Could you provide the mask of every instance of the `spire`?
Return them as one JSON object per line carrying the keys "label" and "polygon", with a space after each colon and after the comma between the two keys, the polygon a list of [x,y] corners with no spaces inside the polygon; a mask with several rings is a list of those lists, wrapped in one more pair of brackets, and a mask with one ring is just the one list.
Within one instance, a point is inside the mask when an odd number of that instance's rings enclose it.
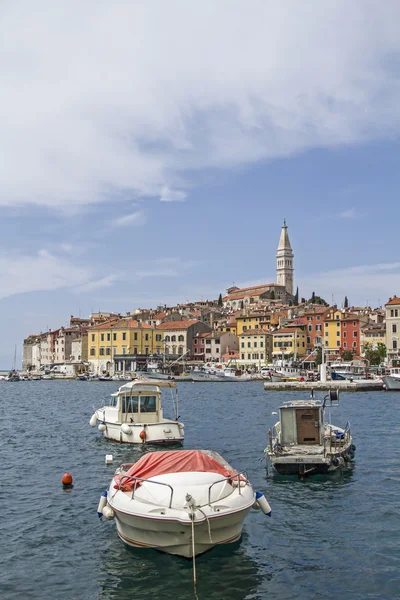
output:
{"label": "spire", "polygon": [[287,230],[286,219],[284,219],[284,224],[283,224],[281,232],[278,246],[278,250],[291,249],[290,241],[289,238]]}

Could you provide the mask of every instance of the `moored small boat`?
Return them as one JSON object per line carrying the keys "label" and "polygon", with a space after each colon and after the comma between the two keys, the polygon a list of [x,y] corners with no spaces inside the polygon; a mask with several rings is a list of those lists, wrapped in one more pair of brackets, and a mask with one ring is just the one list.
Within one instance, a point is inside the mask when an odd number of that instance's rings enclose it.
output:
{"label": "moored small boat", "polygon": [[381,378],[383,382],[386,390],[391,391],[400,391],[400,367],[392,367],[389,372],[390,374]]}
{"label": "moored small boat", "polygon": [[[139,444],[179,444],[183,442],[184,436],[184,425],[179,421],[177,388],[174,381],[154,381],[137,379],[126,383],[119,388],[117,392],[112,394],[105,406],[96,410],[89,422],[92,427],[98,425],[98,429],[102,432],[105,438],[122,443]],[[162,405],[161,388],[168,388],[175,389],[176,395],[173,401],[175,419],[164,418]]]}
{"label": "moored small boat", "polygon": [[122,465],[116,472],[108,490],[100,499],[98,514],[107,518],[115,518],[118,535],[125,544],[138,548],[153,548],[164,552],[189,558],[202,553],[217,545],[232,543],[241,537],[244,519],[252,507],[260,509],[266,514],[272,514],[269,505],[262,493],[255,493],[245,473],[236,472],[218,453],[208,450],[149,452],[136,463]]}
{"label": "moored small boat", "polygon": [[329,398],[330,405],[334,406],[333,402],[338,402],[338,391],[331,391],[324,399],[322,404],[313,398],[303,401],[295,401],[285,402],[279,409],[280,419],[268,433],[268,445],[265,451],[267,458],[278,473],[284,475],[296,475],[303,476],[330,472],[346,465],[354,457],[355,449],[350,432],[349,422],[344,429],[325,422],[324,418],[326,402]]}

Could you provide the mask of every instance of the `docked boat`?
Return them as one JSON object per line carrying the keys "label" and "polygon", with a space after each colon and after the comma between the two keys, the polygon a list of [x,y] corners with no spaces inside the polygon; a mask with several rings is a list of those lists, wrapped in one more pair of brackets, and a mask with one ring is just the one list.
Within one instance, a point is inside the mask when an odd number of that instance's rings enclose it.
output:
{"label": "docked boat", "polygon": [[265,451],[268,459],[278,473],[284,475],[291,475],[295,474],[302,476],[326,473],[344,466],[354,457],[355,449],[351,436],[349,422],[344,429],[325,422],[325,412],[328,401],[330,406],[338,405],[338,391],[330,391],[321,404],[313,398],[303,401],[293,401],[285,402],[279,409],[280,419],[268,433],[268,445]]}
{"label": "docked boat", "polygon": [[400,367],[394,367],[390,369],[389,374],[381,378],[386,390],[394,391],[392,390],[400,391]]}
{"label": "docked boat", "polygon": [[98,514],[107,518],[115,518],[117,532],[123,543],[138,548],[150,548],[188,558],[201,554],[217,545],[235,542],[241,537],[244,519],[252,507],[263,510],[265,514],[271,515],[271,508],[262,493],[255,493],[245,473],[236,472],[218,453],[208,450],[179,450],[149,453],[133,464],[123,464],[117,470],[109,488],[100,499]]}
{"label": "docked boat", "polygon": [[270,377],[273,382],[279,382],[288,381],[299,380],[302,376],[300,372],[297,368],[290,366],[284,365],[274,367],[276,368],[271,372]]}
{"label": "docked boat", "polygon": [[[137,379],[122,385],[117,392],[112,394],[105,406],[95,411],[89,422],[92,427],[98,425],[99,431],[103,433],[105,438],[122,443],[139,444],[178,444],[183,442],[184,436],[184,425],[179,421],[178,410],[178,398],[176,385],[175,381],[159,381],[155,382]],[[173,403],[175,419],[166,419],[163,415],[161,392],[161,388],[168,388],[175,389],[176,394]]]}
{"label": "docked boat", "polygon": [[17,370],[13,369],[12,369],[5,378],[5,381],[10,382],[15,382],[20,381],[22,380]]}

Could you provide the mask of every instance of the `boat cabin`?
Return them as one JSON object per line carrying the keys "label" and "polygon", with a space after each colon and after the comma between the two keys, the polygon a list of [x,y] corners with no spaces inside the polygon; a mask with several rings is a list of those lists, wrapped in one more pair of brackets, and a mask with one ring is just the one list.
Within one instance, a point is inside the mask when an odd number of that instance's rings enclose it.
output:
{"label": "boat cabin", "polygon": [[400,377],[400,367],[393,367],[391,368],[390,369],[390,376]]}
{"label": "boat cabin", "polygon": [[297,401],[287,402],[282,405],[279,410],[280,416],[280,427],[281,433],[280,440],[282,445],[308,445],[321,444],[323,440],[324,422],[323,409],[323,405],[318,402],[310,400],[311,401]]}
{"label": "boat cabin", "polygon": [[107,418],[115,422],[124,423],[124,422],[135,423],[156,423],[163,419],[161,396],[161,391],[160,387],[176,388],[176,383],[169,381],[161,382],[156,385],[138,381],[132,381],[120,387],[116,393],[113,393],[106,403],[104,409],[107,413]]}

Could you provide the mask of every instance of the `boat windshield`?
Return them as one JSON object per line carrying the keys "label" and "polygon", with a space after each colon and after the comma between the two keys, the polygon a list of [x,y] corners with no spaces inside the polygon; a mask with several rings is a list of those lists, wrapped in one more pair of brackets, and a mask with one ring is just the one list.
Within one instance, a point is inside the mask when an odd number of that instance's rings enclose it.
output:
{"label": "boat windshield", "polygon": [[140,411],[141,413],[156,412],[156,396],[141,396],[140,401]]}
{"label": "boat windshield", "polygon": [[118,397],[113,395],[106,400],[105,406],[110,407],[117,407],[118,403]]}
{"label": "boat windshield", "polygon": [[122,398],[122,413],[138,413],[138,396],[125,396],[123,397]]}

